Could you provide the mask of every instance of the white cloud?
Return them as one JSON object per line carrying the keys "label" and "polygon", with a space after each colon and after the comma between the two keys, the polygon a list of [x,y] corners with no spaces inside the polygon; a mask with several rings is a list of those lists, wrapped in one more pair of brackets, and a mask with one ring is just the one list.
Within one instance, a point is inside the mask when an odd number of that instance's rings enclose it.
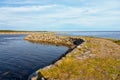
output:
{"label": "white cloud", "polygon": [[45,27],[57,26],[55,27],[66,24],[70,24],[84,26],[97,26],[103,24],[103,25],[116,24],[115,20],[116,21],[120,20],[120,17],[118,16],[117,16],[120,12],[117,10],[113,10],[108,7],[109,8],[102,8],[104,7],[99,8],[93,7],[77,7],[71,6],[59,5],[56,4],[52,5],[45,5],[41,6],[41,5],[36,6],[32,6],[14,7],[1,7],[0,10],[0,21],[2,21],[2,23],[0,23],[0,26],[15,26],[19,27],[24,26],[34,26],[32,27],[41,26],[47,26]]}
{"label": "white cloud", "polygon": [[1,1],[0,3],[5,4],[29,4],[38,3],[40,1],[38,0],[3,0],[5,1]]}
{"label": "white cloud", "polygon": [[39,11],[49,9],[55,7],[57,5],[47,5],[43,6],[30,6],[16,7],[2,7],[1,6],[0,11],[5,11],[8,12],[6,11],[11,12],[22,12],[35,11]]}

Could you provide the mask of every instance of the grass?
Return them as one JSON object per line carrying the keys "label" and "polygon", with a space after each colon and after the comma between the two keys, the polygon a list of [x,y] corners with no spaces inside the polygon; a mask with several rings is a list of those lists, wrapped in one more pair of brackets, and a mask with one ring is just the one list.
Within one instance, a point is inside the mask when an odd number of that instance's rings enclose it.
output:
{"label": "grass", "polygon": [[[45,79],[50,80],[119,80],[120,78],[120,46],[118,44],[120,44],[120,40],[116,40],[106,39],[91,37],[84,37],[75,36],[69,38],[76,39],[81,39],[81,38],[85,41],[84,45],[80,46],[78,46],[70,53],[72,54],[68,54],[63,58],[59,61],[55,63],[52,67],[48,68],[44,68],[39,70],[39,76],[41,76],[42,75]],[[63,36],[59,36],[59,37],[54,34],[50,34],[53,36],[51,36],[47,34],[41,34],[36,35],[34,34],[29,36],[26,38],[40,41],[45,41],[45,42],[49,40],[49,41],[53,43],[53,42],[57,41],[56,44],[58,44],[58,41],[61,45],[61,41],[63,43],[66,43],[70,41],[68,38],[68,37]],[[118,43],[116,44],[114,43]]]}
{"label": "grass", "polygon": [[[120,78],[120,46],[113,43],[114,42],[118,44],[119,42],[120,41],[115,41],[111,42],[110,40],[96,38],[88,37],[83,37],[86,42],[84,46],[81,47],[83,48],[77,49],[76,47],[75,51],[73,51],[71,55],[67,54],[65,58],[60,61],[60,62],[55,64],[53,67],[45,69],[42,69],[38,72],[41,74],[48,80],[55,80],[53,79],[60,80],[119,80]],[[95,57],[89,57],[85,59],[81,60],[77,59],[76,57],[80,55],[85,53],[86,50],[90,50],[91,52],[91,54],[95,54]]]}
{"label": "grass", "polygon": [[64,60],[59,64],[58,65],[47,70],[42,70],[40,71],[43,76],[44,74],[45,78],[47,78],[49,80],[57,79],[62,80],[118,80],[120,76],[119,77],[120,73],[120,60],[118,60],[114,58],[110,57],[104,58],[97,58],[87,59],[83,61],[79,61],[73,58],[69,58],[71,57],[67,58]]}

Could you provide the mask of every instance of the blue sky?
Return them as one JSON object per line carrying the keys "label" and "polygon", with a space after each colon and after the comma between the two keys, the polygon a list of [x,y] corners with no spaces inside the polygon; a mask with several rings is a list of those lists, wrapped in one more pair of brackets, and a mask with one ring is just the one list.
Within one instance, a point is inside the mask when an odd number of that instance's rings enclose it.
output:
{"label": "blue sky", "polygon": [[120,0],[1,0],[0,3],[0,29],[5,30],[5,29],[10,30],[34,30],[41,31],[39,30],[56,31],[120,31]]}

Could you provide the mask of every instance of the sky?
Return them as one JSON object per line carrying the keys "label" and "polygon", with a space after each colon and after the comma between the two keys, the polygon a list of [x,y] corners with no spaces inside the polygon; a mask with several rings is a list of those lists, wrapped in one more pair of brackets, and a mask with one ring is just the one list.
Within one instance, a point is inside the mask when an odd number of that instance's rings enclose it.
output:
{"label": "sky", "polygon": [[120,0],[0,0],[0,30],[20,30],[39,31],[120,31]]}

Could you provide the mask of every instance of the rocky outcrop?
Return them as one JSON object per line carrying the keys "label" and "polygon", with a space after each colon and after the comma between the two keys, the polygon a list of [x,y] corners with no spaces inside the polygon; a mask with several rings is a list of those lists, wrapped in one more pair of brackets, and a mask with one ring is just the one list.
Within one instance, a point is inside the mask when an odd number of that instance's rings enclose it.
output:
{"label": "rocky outcrop", "polygon": [[54,33],[50,32],[44,32],[39,34],[37,33],[29,35],[26,37],[25,36],[25,40],[27,40],[34,43],[41,43],[48,44],[57,45],[61,45],[66,46],[72,48],[81,43],[82,42],[84,41],[81,39],[79,39],[67,36],[59,36]]}

